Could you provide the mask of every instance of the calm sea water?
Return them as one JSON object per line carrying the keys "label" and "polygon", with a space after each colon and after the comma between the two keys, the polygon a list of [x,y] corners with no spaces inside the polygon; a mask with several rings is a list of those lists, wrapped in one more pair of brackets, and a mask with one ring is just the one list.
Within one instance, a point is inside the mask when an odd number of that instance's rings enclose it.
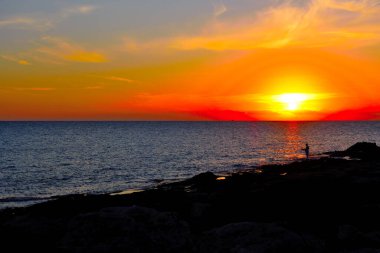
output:
{"label": "calm sea water", "polygon": [[334,150],[342,150],[359,141],[368,141],[380,143],[380,122],[205,122],[0,122],[0,208],[27,205],[48,199],[53,196],[80,193],[97,193],[112,192],[130,189],[139,189],[153,186],[162,180],[171,180],[187,178],[206,171],[221,172],[248,168],[267,163],[282,163],[303,157],[302,149],[307,141],[313,154]]}

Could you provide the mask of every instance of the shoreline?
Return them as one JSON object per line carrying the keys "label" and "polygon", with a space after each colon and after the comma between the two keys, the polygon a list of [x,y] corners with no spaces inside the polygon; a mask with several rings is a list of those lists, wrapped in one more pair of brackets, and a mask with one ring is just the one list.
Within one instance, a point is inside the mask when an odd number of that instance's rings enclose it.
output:
{"label": "shoreline", "polygon": [[[0,198],[0,203],[12,202],[17,204],[3,207],[0,207],[0,212],[9,209],[27,208],[35,205],[71,196],[102,195],[122,195],[149,190],[155,189],[161,186],[185,181],[192,177],[178,177],[180,178],[158,179],[151,179],[148,181],[152,181],[155,183],[150,183],[150,185],[139,188],[129,188],[115,191],[103,192],[99,192],[91,193],[93,192],[83,193],[74,193],[61,195],[43,196],[30,196],[8,197]],[[301,162],[305,160],[305,158],[298,158],[302,156],[297,156],[299,157],[290,160],[278,162],[258,164],[259,165],[247,165],[241,166],[245,168],[234,168],[229,170],[217,171],[218,172],[212,171],[211,172],[219,176],[223,176],[227,177],[237,173],[246,172],[251,172],[264,166],[286,165],[295,162]],[[329,156],[322,153],[311,156],[310,160],[314,160]],[[194,177],[200,174],[205,173],[211,171],[207,171],[200,173],[193,176]],[[30,202],[30,204],[22,204]],[[19,205],[16,203],[20,203]]]}
{"label": "shoreline", "polygon": [[[13,251],[33,249],[54,252],[234,252],[229,250],[253,252],[375,252],[380,248],[380,199],[377,194],[380,190],[380,148],[372,143],[358,143],[344,151],[329,152],[328,156],[342,158],[349,156],[354,160],[327,158],[304,160],[281,165],[265,165],[258,168],[229,175],[216,175],[210,172],[203,173],[186,180],[160,185],[152,189],[126,194],[70,195],[27,207],[0,210],[0,236],[4,242],[2,247]],[[17,244],[10,243],[14,241],[21,242]]]}

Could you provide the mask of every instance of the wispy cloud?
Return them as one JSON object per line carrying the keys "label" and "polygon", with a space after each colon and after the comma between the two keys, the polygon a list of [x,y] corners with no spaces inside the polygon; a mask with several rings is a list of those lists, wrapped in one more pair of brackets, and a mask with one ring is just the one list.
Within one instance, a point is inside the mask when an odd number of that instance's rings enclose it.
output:
{"label": "wispy cloud", "polygon": [[29,65],[32,64],[28,61],[24,59],[12,56],[6,55],[2,55],[1,58],[8,61],[14,62],[21,65]]}
{"label": "wispy cloud", "polygon": [[33,15],[27,15],[27,14],[16,16],[9,17],[5,19],[0,19],[0,27],[8,27],[20,29],[31,29],[41,31],[45,31],[50,29],[56,26],[60,22],[64,20],[69,18],[74,15],[81,15],[90,14],[100,7],[93,5],[78,5],[61,9],[52,14],[50,13],[40,13],[39,16]]}
{"label": "wispy cloud", "polygon": [[23,65],[30,65],[33,63],[39,63],[61,65],[70,62],[97,63],[107,62],[107,57],[101,52],[97,50],[93,49],[88,49],[83,46],[63,38],[50,36],[43,36],[38,40],[34,42],[35,46],[34,48],[25,51],[21,51],[13,54],[0,55],[0,59],[9,61]]}
{"label": "wispy cloud", "polygon": [[13,17],[12,18],[0,20],[0,26],[18,25],[31,25],[35,23],[35,20],[31,19],[31,18]]}
{"label": "wispy cloud", "polygon": [[111,77],[105,77],[105,79],[115,81],[130,83],[137,82],[134,80],[123,77],[113,76],[109,76]]}
{"label": "wispy cloud", "polygon": [[51,28],[53,25],[51,21],[47,19],[27,17],[16,16],[14,17],[8,17],[10,18],[0,20],[0,28],[3,27],[10,27],[20,29],[26,29],[45,30]]}
{"label": "wispy cloud", "polygon": [[[232,20],[214,20],[206,25],[202,31],[198,34],[161,38],[143,43],[129,38],[126,48],[137,50],[141,48],[169,48],[179,50],[249,50],[260,48],[303,47],[332,47],[347,48],[360,47],[372,44],[380,43],[380,2],[376,0],[347,0],[343,1],[335,0],[311,0],[307,4],[299,5],[299,1],[289,0],[280,3],[275,6],[263,10],[250,17],[243,17]],[[221,1],[219,7],[215,7],[214,15],[218,16],[225,12]]]}
{"label": "wispy cloud", "polygon": [[46,36],[42,38],[42,42],[44,45],[39,47],[36,51],[42,56],[51,58],[55,60],[68,61],[80,62],[95,63],[101,63],[107,61],[106,57],[101,53],[96,51],[91,50],[87,50],[82,47],[59,37]]}
{"label": "wispy cloud", "polygon": [[97,8],[98,10],[98,6],[92,5],[78,5],[80,6],[76,6],[68,8],[61,10],[61,16],[65,18],[69,17],[72,15],[84,14],[88,14],[94,12]]}
{"label": "wispy cloud", "polygon": [[216,17],[220,16],[226,12],[227,11],[227,7],[226,6],[222,1],[218,0],[211,0],[212,6],[213,4],[214,10],[213,15]]}

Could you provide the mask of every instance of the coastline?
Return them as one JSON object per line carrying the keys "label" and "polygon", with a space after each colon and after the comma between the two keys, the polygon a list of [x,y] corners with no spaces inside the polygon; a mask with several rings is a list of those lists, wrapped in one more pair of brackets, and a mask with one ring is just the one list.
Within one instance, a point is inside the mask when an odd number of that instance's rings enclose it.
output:
{"label": "coastline", "polygon": [[[282,165],[265,165],[251,171],[247,170],[229,175],[215,175],[210,172],[200,174],[187,180],[160,185],[155,188],[127,194],[71,195],[23,208],[0,210],[0,237],[4,241],[2,248],[11,251],[36,249],[40,251],[61,252],[239,252],[339,252],[375,252],[380,248],[380,200],[377,195],[380,190],[380,148],[371,143],[358,143],[344,151],[328,152],[329,157],[310,160],[297,161]],[[331,158],[331,157],[352,157],[352,160]]]}

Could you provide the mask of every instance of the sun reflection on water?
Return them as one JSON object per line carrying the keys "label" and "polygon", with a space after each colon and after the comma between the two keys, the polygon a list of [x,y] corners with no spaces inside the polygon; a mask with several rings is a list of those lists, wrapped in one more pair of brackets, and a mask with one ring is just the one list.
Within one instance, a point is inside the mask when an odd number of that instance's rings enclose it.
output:
{"label": "sun reflection on water", "polygon": [[284,127],[285,131],[285,145],[283,146],[283,150],[280,151],[284,154],[284,157],[291,159],[299,159],[304,157],[301,151],[303,147],[303,142],[306,142],[301,136],[299,132],[299,122],[286,122]]}

